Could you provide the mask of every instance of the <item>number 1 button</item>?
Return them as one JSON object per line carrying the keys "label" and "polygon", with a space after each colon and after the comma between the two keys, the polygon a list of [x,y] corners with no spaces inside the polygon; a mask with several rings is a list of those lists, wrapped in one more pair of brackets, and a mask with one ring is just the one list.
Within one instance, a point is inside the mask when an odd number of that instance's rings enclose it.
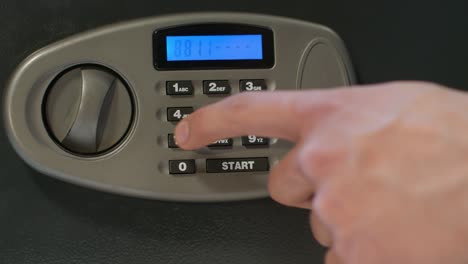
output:
{"label": "number 1 button", "polygon": [[191,81],[169,81],[167,82],[166,83],[166,94],[168,95],[172,95],[176,96],[181,95],[192,95],[194,91],[194,89]]}
{"label": "number 1 button", "polygon": [[231,88],[228,80],[214,80],[212,81],[204,81],[203,84],[203,88],[204,94],[230,94],[231,92]]}
{"label": "number 1 button", "polygon": [[196,170],[195,160],[170,160],[169,163],[169,173],[172,174],[194,174]]}

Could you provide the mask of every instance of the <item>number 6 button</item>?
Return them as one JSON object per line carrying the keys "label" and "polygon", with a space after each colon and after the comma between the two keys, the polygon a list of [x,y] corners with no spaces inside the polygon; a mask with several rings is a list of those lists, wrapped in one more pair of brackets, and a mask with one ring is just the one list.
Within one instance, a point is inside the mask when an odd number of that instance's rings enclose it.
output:
{"label": "number 6 button", "polygon": [[170,160],[169,163],[169,173],[172,174],[194,174],[196,170],[195,160]]}

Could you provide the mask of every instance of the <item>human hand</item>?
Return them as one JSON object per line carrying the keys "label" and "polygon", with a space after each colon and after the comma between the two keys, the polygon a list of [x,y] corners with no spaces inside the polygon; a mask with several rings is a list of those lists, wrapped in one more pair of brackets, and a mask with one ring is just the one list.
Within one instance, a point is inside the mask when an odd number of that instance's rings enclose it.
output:
{"label": "human hand", "polygon": [[445,263],[468,263],[468,144],[468,99],[465,94],[433,84],[414,82],[399,82],[386,84],[347,88],[290,92],[260,92],[239,94],[200,109],[178,124],[175,134],[178,145],[185,149],[197,149],[218,139],[249,135],[280,138],[296,142],[295,147],[270,171],[269,188],[272,197],[283,204],[311,209],[311,225],[315,236],[320,243],[330,248],[324,261],[328,264],[342,263],[346,264]]}

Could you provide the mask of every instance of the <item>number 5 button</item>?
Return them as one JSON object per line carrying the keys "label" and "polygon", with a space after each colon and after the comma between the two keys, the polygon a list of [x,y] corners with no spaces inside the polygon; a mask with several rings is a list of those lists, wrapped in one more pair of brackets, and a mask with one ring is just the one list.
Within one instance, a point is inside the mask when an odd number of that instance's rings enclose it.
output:
{"label": "number 5 button", "polygon": [[170,160],[169,163],[169,173],[172,174],[194,174],[196,170],[195,160]]}

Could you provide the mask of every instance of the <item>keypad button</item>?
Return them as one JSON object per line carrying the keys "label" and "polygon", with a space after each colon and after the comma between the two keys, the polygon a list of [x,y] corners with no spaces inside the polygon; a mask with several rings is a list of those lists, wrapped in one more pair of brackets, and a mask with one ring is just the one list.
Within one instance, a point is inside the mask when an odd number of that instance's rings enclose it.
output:
{"label": "keypad button", "polygon": [[254,135],[248,135],[250,136],[246,136],[242,137],[242,145],[247,147],[262,146],[268,146],[269,144],[269,138],[263,137],[258,137]]}
{"label": "keypad button", "polygon": [[208,146],[211,147],[229,147],[233,146],[233,139],[221,139],[216,141],[210,145]]}
{"label": "keypad button", "polygon": [[240,83],[240,90],[241,92],[246,91],[260,91],[267,90],[267,86],[265,80],[261,79],[253,79],[251,80],[241,80]]}
{"label": "keypad button", "polygon": [[196,170],[195,160],[169,160],[169,173],[172,174],[193,174],[197,171]]}
{"label": "keypad button", "polygon": [[208,81],[204,81],[203,84],[203,88],[204,94],[230,94],[231,92],[231,88],[228,80],[210,80]]}
{"label": "keypad button", "polygon": [[167,109],[167,120],[171,122],[176,122],[181,120],[186,117],[194,111],[193,107],[170,107],[168,108]]}
{"label": "keypad button", "polygon": [[168,134],[168,147],[171,148],[179,148],[176,143],[175,140],[174,134]]}
{"label": "keypad button", "polygon": [[173,96],[182,95],[193,95],[194,91],[194,89],[191,81],[167,81],[166,84],[166,94],[169,95],[175,95]]}
{"label": "keypad button", "polygon": [[241,158],[219,159],[206,159],[206,169],[207,173],[217,173],[240,172],[254,172],[269,171],[269,162],[267,157],[263,157],[259,158]]}

